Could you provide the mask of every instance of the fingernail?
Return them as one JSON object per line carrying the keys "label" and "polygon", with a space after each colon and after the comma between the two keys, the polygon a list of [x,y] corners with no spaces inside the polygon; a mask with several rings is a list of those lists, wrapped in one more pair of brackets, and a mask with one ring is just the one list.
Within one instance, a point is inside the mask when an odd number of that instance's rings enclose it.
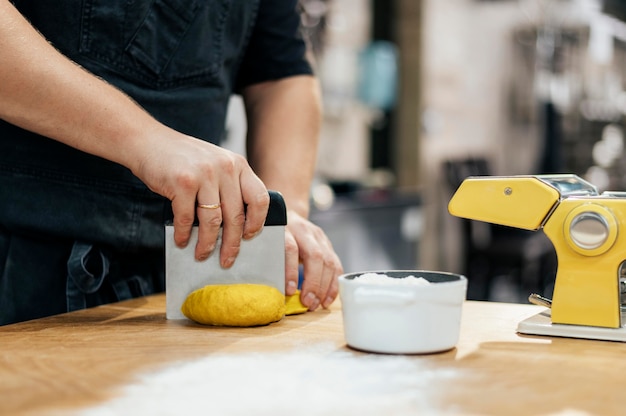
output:
{"label": "fingernail", "polygon": [[229,257],[224,261],[223,266],[225,268],[231,268],[235,261],[235,257]]}
{"label": "fingernail", "polygon": [[257,232],[248,232],[244,234],[243,238],[247,240],[254,238],[255,236],[259,234],[260,231],[255,231]]}
{"label": "fingernail", "polygon": [[327,297],[325,301],[324,301],[322,305],[324,308],[328,308],[334,301],[335,300],[331,297]]}
{"label": "fingernail", "polygon": [[287,284],[287,295],[292,295],[296,292],[297,288],[297,286],[296,282],[292,281],[289,281]]}
{"label": "fingernail", "polygon": [[215,247],[215,245],[213,245],[205,252],[200,254],[195,258],[199,261],[203,261],[206,260],[210,256],[213,251]]}

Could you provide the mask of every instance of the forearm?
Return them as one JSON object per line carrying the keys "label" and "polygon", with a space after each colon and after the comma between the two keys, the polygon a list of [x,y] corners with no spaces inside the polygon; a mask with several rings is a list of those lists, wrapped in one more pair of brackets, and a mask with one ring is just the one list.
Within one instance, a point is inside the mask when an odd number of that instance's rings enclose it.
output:
{"label": "forearm", "polygon": [[315,169],[321,116],[321,106],[318,84],[315,78],[310,76],[296,76],[277,81],[266,82],[248,87],[244,92],[244,97],[248,119],[248,145],[247,150],[249,163],[268,188],[280,191],[285,198],[288,209],[294,210],[304,217],[308,217],[310,188]]}
{"label": "forearm", "polygon": [[0,54],[2,61],[0,68],[0,118],[18,126],[54,139],[86,152],[97,155],[122,164],[133,169],[135,147],[140,145],[141,137],[151,130],[163,128],[129,98],[121,92],[81,68],[54,49],[19,13],[8,1],[0,0]]}

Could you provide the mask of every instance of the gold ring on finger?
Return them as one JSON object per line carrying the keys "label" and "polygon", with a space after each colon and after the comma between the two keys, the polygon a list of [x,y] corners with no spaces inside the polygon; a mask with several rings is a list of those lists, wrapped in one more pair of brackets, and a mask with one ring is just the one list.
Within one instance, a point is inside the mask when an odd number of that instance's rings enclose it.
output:
{"label": "gold ring on finger", "polygon": [[202,204],[198,203],[197,206],[198,208],[207,209],[215,209],[220,208],[221,204],[220,203],[212,204]]}

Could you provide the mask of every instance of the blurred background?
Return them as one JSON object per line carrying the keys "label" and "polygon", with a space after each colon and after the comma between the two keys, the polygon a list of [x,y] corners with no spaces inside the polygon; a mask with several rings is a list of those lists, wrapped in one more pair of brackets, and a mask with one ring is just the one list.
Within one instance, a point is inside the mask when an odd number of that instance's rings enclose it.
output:
{"label": "blurred background", "polygon": [[[623,133],[626,110],[626,1],[616,0],[301,0],[303,28],[313,50],[324,99],[324,117],[316,180],[311,192],[312,220],[326,231],[344,264],[346,272],[393,269],[426,269],[465,273],[469,280],[468,299],[525,302],[531,291],[551,298],[557,262],[552,246],[542,232],[530,232],[459,219],[448,214],[447,203],[461,181],[469,175],[499,175],[575,173],[603,190],[626,191]],[[227,146],[242,152],[245,127],[241,105],[235,97],[229,113]]]}

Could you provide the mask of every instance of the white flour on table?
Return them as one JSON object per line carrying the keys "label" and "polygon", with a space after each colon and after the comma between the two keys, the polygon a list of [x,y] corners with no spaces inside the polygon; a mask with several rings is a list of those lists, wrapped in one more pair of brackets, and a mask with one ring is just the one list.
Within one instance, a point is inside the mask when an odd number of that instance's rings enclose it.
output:
{"label": "white flour on table", "polygon": [[283,353],[251,353],[222,355],[217,354],[141,376],[137,383],[126,387],[117,398],[93,408],[80,412],[80,416],[139,415],[253,415],[363,415],[446,414],[437,403],[437,392],[445,389],[446,381],[460,376],[460,371],[453,369],[429,369],[426,363],[404,356],[358,354],[352,351],[338,350],[334,346],[318,345]]}

